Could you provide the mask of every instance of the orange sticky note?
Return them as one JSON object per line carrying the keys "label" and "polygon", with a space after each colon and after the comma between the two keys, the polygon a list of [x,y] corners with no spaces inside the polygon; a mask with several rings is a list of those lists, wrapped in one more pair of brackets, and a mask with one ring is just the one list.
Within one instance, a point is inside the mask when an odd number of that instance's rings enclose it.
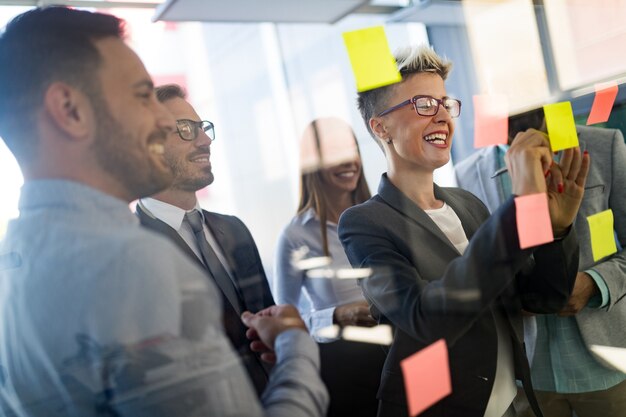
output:
{"label": "orange sticky note", "polygon": [[560,150],[579,146],[573,113],[570,101],[544,105],[544,110],[548,133],[552,151],[556,152]]}
{"label": "orange sticky note", "polygon": [[523,249],[551,242],[554,240],[549,212],[548,201],[548,197],[546,193],[533,194],[521,196],[515,198],[517,227],[520,246]]}
{"label": "orange sticky note", "polygon": [[343,33],[344,42],[346,46],[357,85],[357,90],[361,92],[381,87],[402,81],[402,77],[398,70],[396,62],[389,48],[383,25],[374,27]]}
{"label": "orange sticky note", "polygon": [[614,219],[612,209],[606,210],[587,217],[588,223],[589,223],[592,251],[594,261],[597,261],[605,257],[617,252],[614,234],[614,226],[613,228]]}
{"label": "orange sticky note", "polygon": [[409,415],[414,416],[420,413],[443,398],[449,395],[452,391],[447,346],[444,339],[441,339],[436,342],[400,362],[403,374],[408,405]]}
{"label": "orange sticky note", "polygon": [[508,101],[506,96],[502,95],[473,95],[474,111],[474,147],[478,148],[492,145],[507,144],[508,140]]}
{"label": "orange sticky note", "polygon": [[614,83],[610,84],[595,84],[595,90],[596,92],[591,110],[586,124],[589,125],[608,121],[610,114],[618,92],[618,86]]}

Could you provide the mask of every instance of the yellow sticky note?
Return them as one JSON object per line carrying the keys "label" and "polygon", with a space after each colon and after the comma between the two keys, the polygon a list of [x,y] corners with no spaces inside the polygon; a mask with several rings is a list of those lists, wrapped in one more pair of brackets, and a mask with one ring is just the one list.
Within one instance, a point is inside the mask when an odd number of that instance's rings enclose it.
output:
{"label": "yellow sticky note", "polygon": [[545,105],[543,106],[544,110],[548,133],[552,151],[556,152],[560,150],[579,146],[579,143],[571,104],[569,101]]}
{"label": "yellow sticky note", "polygon": [[587,217],[588,222],[589,224],[592,248],[592,252],[594,261],[597,261],[607,256],[617,252],[614,234],[614,217],[611,209],[609,209]]}
{"label": "yellow sticky note", "polygon": [[349,57],[357,85],[358,92],[361,92],[381,87],[402,81],[402,77],[398,70],[396,62],[389,48],[383,26],[374,27],[343,33],[344,42],[348,51]]}

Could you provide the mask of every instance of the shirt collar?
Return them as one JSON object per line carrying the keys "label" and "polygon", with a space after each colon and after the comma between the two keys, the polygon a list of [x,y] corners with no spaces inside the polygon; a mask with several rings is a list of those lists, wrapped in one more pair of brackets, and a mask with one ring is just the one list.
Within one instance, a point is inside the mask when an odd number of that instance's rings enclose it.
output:
{"label": "shirt collar", "polygon": [[[306,225],[307,223],[315,221],[315,222],[319,223],[319,218],[317,214],[313,208],[312,207],[301,213],[298,217],[298,221],[299,221],[301,225]],[[332,227],[337,227],[337,224],[333,222],[327,220],[327,226]]]}
{"label": "shirt collar", "polygon": [[313,220],[317,220],[316,214],[313,208],[310,208],[305,211],[299,215],[299,219],[301,224],[304,225]]}
{"label": "shirt collar", "polygon": [[[141,204],[155,217],[162,221],[175,230],[180,231],[184,217],[188,211],[174,205],[152,198],[141,198]],[[203,215],[201,208],[198,201],[196,201],[196,205],[194,209],[199,211]]]}

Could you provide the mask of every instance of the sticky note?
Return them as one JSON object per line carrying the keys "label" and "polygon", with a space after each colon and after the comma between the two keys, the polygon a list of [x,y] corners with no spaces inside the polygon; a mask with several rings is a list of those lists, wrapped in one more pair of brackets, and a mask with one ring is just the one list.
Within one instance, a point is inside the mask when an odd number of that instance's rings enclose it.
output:
{"label": "sticky note", "polygon": [[594,261],[597,261],[607,256],[617,252],[614,234],[614,217],[611,209],[606,210],[587,217],[588,223],[589,223],[592,251]]}
{"label": "sticky note", "polygon": [[441,339],[416,353],[401,361],[401,366],[403,374],[409,413],[410,416],[415,416],[448,395],[452,392],[447,346],[444,339]]}
{"label": "sticky note", "polygon": [[508,140],[508,101],[506,96],[502,95],[476,95],[473,97],[474,109],[474,147],[478,148],[492,145],[507,144]]}
{"label": "sticky note", "polygon": [[618,92],[618,87],[615,83],[608,84],[595,84],[595,95],[592,107],[586,124],[589,125],[608,121],[610,114]]}
{"label": "sticky note", "polygon": [[521,249],[523,249],[551,242],[554,240],[552,227],[549,213],[548,198],[547,193],[539,193],[515,197],[517,230]]}
{"label": "sticky note", "polygon": [[548,133],[552,151],[556,152],[560,150],[579,146],[578,138],[576,130],[572,107],[570,102],[561,102],[542,106],[544,110]]}
{"label": "sticky note", "polygon": [[344,42],[348,51],[349,57],[357,85],[357,90],[361,92],[381,87],[402,81],[402,77],[397,68],[396,62],[389,48],[383,26],[374,27],[343,33]]}

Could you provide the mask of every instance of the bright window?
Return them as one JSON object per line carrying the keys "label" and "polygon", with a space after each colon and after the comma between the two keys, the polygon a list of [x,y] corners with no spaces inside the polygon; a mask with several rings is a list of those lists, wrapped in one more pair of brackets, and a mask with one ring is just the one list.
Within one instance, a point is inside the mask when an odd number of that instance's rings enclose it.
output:
{"label": "bright window", "polygon": [[544,0],[545,9],[560,86],[562,90],[567,90],[604,79],[610,78],[626,72],[626,46],[626,0]]}
{"label": "bright window", "polygon": [[465,17],[476,70],[479,92],[486,94],[502,94],[507,95],[511,111],[521,110],[544,103],[549,96],[549,90],[542,52],[532,0],[506,0],[496,1],[474,0],[464,0],[463,4]]}

